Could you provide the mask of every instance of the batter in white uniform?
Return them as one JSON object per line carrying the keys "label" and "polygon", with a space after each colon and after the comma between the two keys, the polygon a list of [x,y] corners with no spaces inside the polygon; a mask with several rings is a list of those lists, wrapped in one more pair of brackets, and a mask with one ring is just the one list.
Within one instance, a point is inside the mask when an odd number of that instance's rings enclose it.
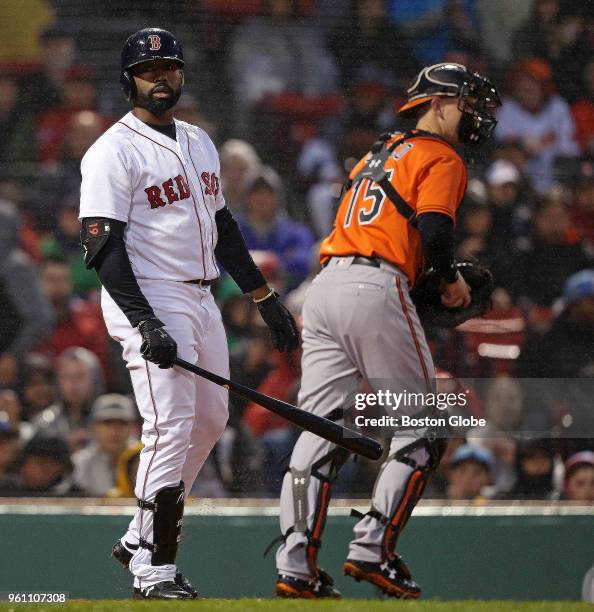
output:
{"label": "batter in white uniform", "polygon": [[126,534],[113,546],[113,555],[134,574],[134,593],[137,598],[184,599],[198,596],[195,588],[178,572],[175,562],[183,514],[184,500],[208,455],[227,423],[227,391],[173,365],[176,355],[227,378],[229,373],[227,345],[221,316],[210,291],[210,283],[219,276],[218,259],[245,293],[250,292],[271,332],[274,346],[281,351],[295,349],[299,339],[294,320],[253,262],[221,192],[219,159],[213,143],[202,129],[174,119],[174,108],[182,91],[184,58],[179,42],[166,30],[151,28],[138,31],[128,39],[122,52],[121,85],[133,108],[93,144],[82,161],[80,217],[82,221],[81,237],[87,267],[94,267],[102,284],[102,308],[109,334],[121,343],[143,423],[140,461],[135,490],[139,505]]}

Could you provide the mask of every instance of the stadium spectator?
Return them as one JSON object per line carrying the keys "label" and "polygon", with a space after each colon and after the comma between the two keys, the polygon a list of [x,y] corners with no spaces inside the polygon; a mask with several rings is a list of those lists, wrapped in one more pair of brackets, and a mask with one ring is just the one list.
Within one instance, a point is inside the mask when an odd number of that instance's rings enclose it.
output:
{"label": "stadium spectator", "polygon": [[18,461],[18,469],[16,475],[9,475],[0,481],[0,496],[61,496],[78,494],[79,490],[74,484],[72,476],[72,465],[67,443],[60,437],[41,435],[37,435],[27,442],[22,451]]}
{"label": "stadium spectator", "polygon": [[74,347],[65,350],[57,360],[57,375],[59,399],[53,404],[33,418],[32,423],[35,431],[39,430],[48,435],[56,435],[68,440],[71,448],[75,450],[83,446],[88,441],[89,433],[87,428],[89,415],[92,404],[96,397],[100,395],[102,390],[102,382],[99,362],[96,356],[88,350],[80,347]]}
{"label": "stadium spectator", "polygon": [[573,273],[590,267],[593,262],[592,256],[576,230],[571,226],[568,212],[562,201],[556,197],[543,197],[536,205],[533,218],[533,228],[530,240],[516,249],[504,286],[509,288],[517,301],[549,307],[560,294],[565,280]]}
{"label": "stadium spectator", "polygon": [[[215,456],[222,479],[228,491],[234,494],[244,494],[249,491],[253,492],[259,485],[262,450],[259,441],[252,435],[244,424],[243,417],[248,401],[231,393],[229,399],[229,420],[225,431],[215,450]],[[234,319],[235,332],[241,339],[230,348],[230,378],[251,388],[258,388],[274,366],[273,356],[269,335],[266,329],[262,327],[254,311],[254,304],[240,296],[231,300],[250,306]],[[225,318],[226,309],[224,305],[222,311]],[[226,326],[229,319],[223,318]]]}
{"label": "stadium spectator", "polygon": [[489,450],[492,455],[493,461],[492,470],[493,474],[492,490],[496,495],[510,490],[515,480],[515,470],[516,436],[521,431],[524,420],[524,401],[522,389],[518,381],[508,377],[499,377],[489,382],[485,395],[484,412],[487,426],[472,428],[467,433],[468,443]]}
{"label": "stadium spectator", "polygon": [[[569,212],[572,223],[577,229],[581,237],[584,238],[592,247],[594,244],[594,173],[579,177],[575,182],[573,188],[573,201]],[[590,166],[589,170],[594,171],[594,167]]]}
{"label": "stadium spectator", "polygon": [[[64,128],[72,123],[78,113],[82,111],[95,111],[97,104],[97,88],[89,69],[81,66],[70,68],[61,89],[61,102],[58,107],[47,111],[39,116],[37,120],[36,133],[37,158],[41,163],[58,162],[62,154],[64,140],[69,137],[68,132]],[[110,123],[107,118],[103,118],[103,129],[108,128]]]}
{"label": "stadium spectator", "polygon": [[206,132],[213,142],[217,142],[217,125],[209,120],[207,116],[200,110],[196,98],[188,92],[183,92],[176,106],[176,111],[175,116],[177,120],[186,122],[198,126]]}
{"label": "stadium spectator", "polygon": [[100,284],[95,271],[86,269],[80,247],[80,223],[78,217],[79,204],[78,193],[71,193],[59,202],[55,215],[56,221],[56,227],[52,235],[42,242],[41,248],[44,258],[57,259],[64,259],[69,263],[72,280],[72,293],[77,296],[86,297],[89,292],[100,288]]}
{"label": "stadium spectator", "polygon": [[297,287],[287,295],[285,302],[290,311],[295,315],[300,315],[302,311],[306,293],[313,280],[321,269],[320,259],[319,258],[320,242],[317,242],[312,248],[310,254],[310,265],[307,278]]}
{"label": "stadium spectator", "polygon": [[350,167],[351,163],[350,158],[357,161],[368,152],[380,133],[393,129],[396,118],[388,97],[386,87],[375,79],[366,77],[354,83],[348,97],[348,101],[342,121],[341,148],[340,154],[342,159],[350,161],[345,162],[345,166]]}
{"label": "stadium spectator", "polygon": [[537,57],[546,61],[551,65],[553,77],[559,94],[570,103],[582,95],[581,75],[584,64],[591,58],[591,46],[587,39],[585,3],[568,1],[560,3],[556,0],[545,0],[535,4],[535,18],[529,19],[517,34],[515,42],[517,58]]}
{"label": "stadium spectator", "polygon": [[583,451],[570,456],[565,463],[564,485],[563,486],[562,499],[586,502],[594,502],[594,452],[590,451]]}
{"label": "stadium spectator", "polygon": [[49,162],[42,167],[42,172],[36,184],[37,193],[36,197],[37,201],[36,220],[39,228],[46,231],[56,231],[58,211],[65,201],[72,198],[74,194],[79,195],[81,178],[80,165],[82,158],[87,150],[103,132],[106,127],[105,119],[93,111],[81,111],[74,114],[69,122],[65,127],[64,139],[60,158],[54,162]]}
{"label": "stadium spectator", "polygon": [[338,81],[338,72],[331,54],[325,48],[322,32],[313,19],[299,19],[296,0],[266,0],[262,15],[249,18],[235,29],[231,43],[228,68],[236,106],[235,133],[243,136],[250,133],[250,120],[254,106],[266,98],[287,91],[305,96],[313,96],[335,92]]}
{"label": "stadium spectator", "polygon": [[335,146],[326,138],[320,135],[307,140],[300,152],[296,162],[297,177],[301,188],[305,193],[305,200],[307,208],[307,220],[317,239],[327,235],[331,230],[338,198],[345,178],[344,171],[339,163]]}
{"label": "stadium spectator", "polygon": [[0,392],[0,419],[5,421],[14,429],[19,430],[22,424],[22,406],[16,393],[11,389],[5,389]]}
{"label": "stadium spectator", "polygon": [[467,444],[458,448],[453,455],[451,461],[446,492],[447,500],[472,500],[477,501],[484,498],[482,494],[486,487],[490,484],[493,465],[493,459],[489,450]]}
{"label": "stadium spectator", "polygon": [[22,403],[23,415],[23,419],[29,421],[55,401],[57,393],[56,378],[54,369],[47,358],[41,355],[35,354],[30,354],[23,362],[20,374],[20,395]]}
{"label": "stadium spectator", "polygon": [[594,158],[594,58],[590,58],[583,70],[583,88],[577,100],[572,104],[572,113],[576,129],[576,138],[580,144],[582,155],[589,157],[590,159]]}
{"label": "stadium spectator", "polygon": [[518,58],[537,57],[546,58],[548,55],[547,43],[551,38],[555,21],[559,11],[559,0],[534,0],[532,4],[532,9],[531,13],[515,32],[512,39],[512,58]]}
{"label": "stadium spectator", "polygon": [[564,309],[554,321],[550,330],[543,334],[534,334],[528,337],[523,347],[514,371],[516,376],[528,378],[566,378],[591,377],[594,372],[594,271],[590,269],[576,273],[567,279],[563,288]]}
{"label": "stadium spectator", "polygon": [[529,232],[532,212],[530,191],[527,186],[517,167],[512,162],[502,159],[496,159],[486,170],[485,177],[487,188],[487,193],[493,220],[492,233],[496,238],[506,237],[505,244],[501,244],[501,249],[509,249],[509,240],[517,240],[525,237]]}
{"label": "stadium spectator", "polygon": [[19,94],[19,86],[15,78],[7,74],[0,74],[0,132],[3,136],[0,142],[0,162],[6,163],[31,162],[35,159],[33,151],[33,122],[32,117],[24,112],[20,105]]}
{"label": "stadium spectator", "polygon": [[263,487],[261,483],[265,477],[262,471],[262,448],[258,441],[247,429],[243,423],[236,415],[232,414],[225,431],[215,448],[214,458],[220,479],[228,494],[235,496],[245,496],[252,497],[260,495]]}
{"label": "stadium spectator", "polygon": [[477,258],[486,263],[488,259],[487,252],[490,246],[490,238],[492,234],[493,216],[487,201],[484,199],[480,200],[467,193],[464,202],[462,206],[463,210],[459,225],[457,225],[456,231],[459,244],[457,248],[460,256],[472,256]]}
{"label": "stadium spectator", "polygon": [[448,51],[460,49],[474,51],[479,50],[479,17],[475,4],[475,0],[388,0],[388,10],[391,20],[403,30],[414,42],[414,52],[418,61],[425,65],[436,63],[441,61]]}
{"label": "stadium spectator", "polygon": [[238,289],[234,291],[226,288],[224,296],[217,295],[217,300],[221,305],[221,312],[227,336],[227,342],[230,350],[234,350],[236,346],[251,337],[250,322],[253,315],[253,304],[240,293]]}
{"label": "stadium spectator", "polygon": [[[19,230],[19,246],[31,259],[35,263],[41,259],[40,250],[40,246],[41,238],[36,227],[36,220],[33,213],[30,209],[27,181],[20,178],[18,170],[13,166],[11,170],[10,165],[5,168],[5,172],[0,173],[0,202],[6,201],[10,203],[16,210],[20,225]],[[21,172],[24,166],[20,166]]]}
{"label": "stadium spectator", "polygon": [[516,454],[516,481],[510,492],[504,496],[508,499],[552,499],[554,492],[553,477],[555,465],[555,453],[550,439],[536,439],[519,442]]}
{"label": "stadium spectator", "polygon": [[43,342],[36,347],[36,351],[45,355],[53,362],[66,348],[78,346],[86,348],[95,354],[99,358],[105,377],[108,370],[108,349],[107,342],[108,336],[98,304],[75,298],[73,294],[72,272],[70,267],[65,259],[60,257],[46,257],[41,266],[41,280],[42,290],[53,310],[54,325],[51,335]]}
{"label": "stadium spectator", "polygon": [[546,58],[551,64],[554,80],[559,93],[569,104],[574,102],[583,95],[584,84],[582,78],[584,66],[592,59],[592,42],[588,40],[589,35],[586,23],[587,3],[575,2],[565,2],[556,19],[548,46],[548,54]]}
{"label": "stadium spectator", "polygon": [[135,497],[134,490],[139,461],[140,453],[143,447],[141,441],[136,441],[126,448],[120,455],[117,462],[116,471],[116,485],[107,492],[107,497],[126,498],[131,498]]}
{"label": "stadium spectator", "polygon": [[[424,499],[445,499],[448,483],[448,475],[450,470],[452,458],[457,449],[466,444],[465,438],[461,437],[448,437],[445,451],[437,468],[428,481],[425,491],[423,495]],[[374,477],[371,481],[373,483]]]}
{"label": "stadium spectator", "polygon": [[530,195],[515,164],[505,159],[500,158],[495,160],[487,169],[484,176],[485,184],[476,178],[470,180],[457,227],[460,255],[473,255],[490,268],[497,285],[505,284],[509,279],[511,265],[510,258],[517,246],[525,243],[531,227],[530,221],[532,212]]}
{"label": "stadium spectator", "polygon": [[476,4],[481,23],[482,44],[492,59],[499,64],[508,64],[512,57],[512,39],[515,33],[532,11],[534,0],[499,0],[495,3],[491,0],[477,0]]}
{"label": "stadium spectator", "polygon": [[261,171],[248,178],[244,194],[245,201],[244,214],[238,217],[239,225],[249,250],[271,251],[277,255],[288,275],[288,288],[292,289],[297,286],[306,278],[309,264],[309,253],[315,239],[306,225],[293,221],[282,213],[283,188],[280,178],[272,168],[264,167]]}
{"label": "stadium spectator", "polygon": [[348,26],[339,25],[330,36],[328,47],[332,52],[340,71],[343,91],[349,92],[352,86],[371,72],[385,85],[397,89],[402,95],[420,69],[420,65],[414,56],[411,44],[406,34],[388,19],[385,0],[357,0],[354,4],[354,15]]}
{"label": "stadium spectator", "polygon": [[[263,483],[266,492],[275,495],[279,493],[284,473],[282,459],[290,453],[298,435],[293,427],[288,421],[252,402],[246,406],[243,417],[245,423],[248,429],[260,442],[263,448],[263,468],[266,472],[267,476]],[[273,354],[274,367],[266,376],[258,388],[258,392],[295,404],[300,381],[301,371],[300,364],[301,354],[300,350],[284,354],[277,353]]]}
{"label": "stadium spectator", "polygon": [[136,413],[132,403],[127,397],[115,394],[108,394],[99,397],[93,404],[90,415],[91,441],[87,446],[75,453],[72,458],[74,466],[74,480],[77,485],[84,493],[94,496],[105,496],[116,484],[116,472],[119,459],[123,452],[133,444],[134,425],[137,419]]}
{"label": "stadium spectator", "polygon": [[[217,282],[215,296],[222,309],[223,319],[227,332],[227,340],[230,348],[242,339],[250,336],[252,324],[257,324],[258,316],[254,317],[255,309],[253,303],[242,294],[235,282],[228,274],[223,274]],[[287,284],[286,273],[277,255],[270,251],[251,250],[250,255],[267,280],[279,294],[284,296]]]}
{"label": "stadium spectator", "polygon": [[0,413],[0,482],[8,476],[14,474],[19,447],[19,436],[18,432],[6,418]]}
{"label": "stadium spectator", "polygon": [[73,66],[76,55],[76,47],[74,39],[69,33],[58,27],[45,30],[40,38],[41,53],[39,57],[41,64],[39,71],[27,76],[23,81],[22,97],[21,104],[24,111],[38,114],[57,106],[60,101],[60,94],[69,69]]}
{"label": "stadium spectator", "polygon": [[261,161],[254,147],[246,141],[237,139],[230,139],[224,143],[220,150],[221,178],[221,183],[226,204],[232,212],[240,212],[243,204],[242,198],[243,186],[247,178],[258,171],[261,166]]}
{"label": "stadium spectator", "polygon": [[23,358],[34,345],[50,331],[52,322],[49,307],[41,291],[36,270],[28,257],[18,248],[19,230],[19,221],[16,210],[10,203],[0,203],[0,311],[2,315],[0,319],[0,386],[15,388],[17,373],[17,361]]}
{"label": "stadium spectator", "polygon": [[528,161],[523,171],[533,187],[540,192],[548,190],[553,182],[553,162],[557,156],[579,156],[579,147],[574,138],[575,127],[568,104],[555,91],[550,67],[545,61],[533,58],[522,62],[513,68],[510,78],[510,95],[504,97],[502,107],[498,114],[498,125],[494,135],[499,142],[520,140],[529,157]]}

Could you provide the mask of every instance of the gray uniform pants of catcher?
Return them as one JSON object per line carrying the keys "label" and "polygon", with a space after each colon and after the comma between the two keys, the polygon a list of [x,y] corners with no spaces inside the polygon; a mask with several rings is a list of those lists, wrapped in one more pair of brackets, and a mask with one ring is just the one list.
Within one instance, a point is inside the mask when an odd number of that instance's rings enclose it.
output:
{"label": "gray uniform pants of catcher", "polygon": [[[353,257],[334,257],[314,280],[308,291],[303,310],[303,335],[302,382],[298,400],[300,408],[322,416],[328,415],[335,409],[353,407],[352,399],[362,380],[366,380],[375,392],[390,385],[389,391],[399,391],[426,392],[434,379],[434,368],[423,330],[408,292],[408,280],[399,269],[385,262],[378,268],[353,263]],[[312,577],[312,562],[308,563],[306,528],[317,537],[320,526],[314,524],[316,506],[322,482],[309,474],[311,467],[335,448],[333,444],[307,431],[299,437],[292,454],[289,470],[285,475],[282,488],[280,525],[282,535],[293,529],[277,552],[276,561],[278,572],[307,580]],[[383,465],[375,483],[372,499],[373,507],[387,517],[392,517],[396,509],[403,504],[413,469],[409,464],[389,459]],[[378,563],[382,558],[382,545],[386,526],[376,518],[367,515],[354,526],[354,536],[348,549],[348,558]],[[408,434],[400,431],[392,436],[390,455],[418,439],[418,432]],[[430,460],[427,450],[422,445],[407,456],[418,466],[427,466]],[[412,407],[399,407],[398,413],[388,410],[392,415],[417,414],[423,409]],[[326,476],[331,464],[327,463],[318,471]]]}

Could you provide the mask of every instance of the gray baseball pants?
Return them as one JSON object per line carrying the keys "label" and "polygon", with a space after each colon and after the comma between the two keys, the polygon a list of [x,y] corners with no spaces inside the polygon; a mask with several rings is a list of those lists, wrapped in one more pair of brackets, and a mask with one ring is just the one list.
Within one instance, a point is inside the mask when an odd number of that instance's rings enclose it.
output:
{"label": "gray baseball pants", "polygon": [[[399,269],[385,262],[378,268],[353,263],[353,257],[334,257],[317,276],[308,290],[303,311],[303,335],[302,383],[298,399],[300,408],[326,417],[338,409],[351,409],[353,396],[364,380],[373,391],[384,390],[398,391],[425,392],[430,389],[434,378],[434,368],[423,330],[408,292],[408,280]],[[298,440],[291,455],[290,470],[285,474],[281,494],[280,532],[287,536],[277,551],[276,560],[278,572],[309,580],[315,572],[317,548],[325,520],[325,513],[330,493],[328,483],[339,469],[344,457],[327,457],[336,447],[331,443],[305,430]],[[381,468],[373,490],[372,507],[385,516],[406,521],[416,500],[410,498],[422,492],[422,486],[411,481],[415,479],[413,465],[426,466],[430,461],[429,453],[423,445],[408,454],[412,464],[388,459]],[[382,559],[385,546],[386,523],[366,514],[354,527],[354,536],[349,546],[348,558],[376,562]],[[400,430],[391,439],[390,456],[417,439],[418,433],[408,436]],[[415,414],[420,408],[399,408],[401,414]]]}

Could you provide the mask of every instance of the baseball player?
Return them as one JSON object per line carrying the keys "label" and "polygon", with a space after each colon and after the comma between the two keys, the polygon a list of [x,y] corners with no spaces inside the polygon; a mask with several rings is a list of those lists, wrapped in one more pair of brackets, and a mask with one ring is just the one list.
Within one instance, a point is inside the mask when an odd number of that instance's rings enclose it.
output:
{"label": "baseball player", "polygon": [[[303,309],[302,384],[298,399],[300,407],[337,421],[344,419],[349,400],[363,379],[376,391],[384,389],[423,392],[433,390],[434,368],[429,348],[409,292],[424,267],[433,267],[440,276],[441,300],[446,308],[467,308],[471,301],[470,289],[456,269],[453,254],[453,232],[456,213],[468,182],[465,166],[454,146],[482,144],[497,124],[492,114],[500,99],[489,81],[458,64],[447,63],[424,67],[408,92],[408,101],[398,112],[418,120],[412,132],[385,134],[351,172],[331,233],[322,243],[320,253],[323,269],[310,286]],[[347,576],[372,583],[390,597],[417,598],[422,593],[395,549],[399,536],[443,452],[445,440],[424,429],[413,433],[400,430],[392,437],[389,454],[375,482],[370,511],[357,522],[343,570]],[[333,482],[346,457],[345,451],[305,431],[296,442],[281,493],[281,543],[276,556],[278,576],[275,588],[276,596],[300,598],[339,597],[331,577],[316,565]],[[421,407],[399,407],[399,414],[418,415]]]}
{"label": "baseball player", "polygon": [[174,119],[173,114],[184,83],[182,46],[171,33],[159,28],[142,29],[129,37],[122,51],[121,86],[133,108],[94,143],[83,159],[80,212],[82,223],[81,236],[87,268],[94,267],[102,284],[102,309],[109,334],[121,343],[143,423],[141,452],[135,490],[139,505],[126,534],[113,546],[113,555],[133,573],[135,598],[182,599],[197,597],[196,589],[178,572],[175,563],[185,500],[206,458],[224,430],[228,415],[226,390],[173,366],[176,355],[227,378],[229,374],[227,344],[221,316],[209,288],[219,274],[218,259],[245,294],[250,292],[271,332],[273,344],[279,351],[294,350],[300,339],[293,319],[255,265],[221,193],[219,159],[213,143],[202,129]]}

